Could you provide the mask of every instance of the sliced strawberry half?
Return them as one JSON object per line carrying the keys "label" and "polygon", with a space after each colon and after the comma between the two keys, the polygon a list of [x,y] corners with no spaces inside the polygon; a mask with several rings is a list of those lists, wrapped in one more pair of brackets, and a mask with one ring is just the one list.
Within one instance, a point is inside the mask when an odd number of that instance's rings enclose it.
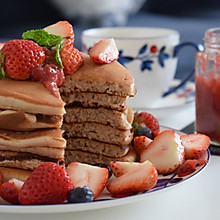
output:
{"label": "sliced strawberry half", "polygon": [[186,159],[197,159],[203,155],[203,154],[208,148],[210,144],[210,138],[207,136],[203,134],[189,134],[187,135],[183,135],[181,136],[181,140],[185,149],[185,155]]}
{"label": "sliced strawberry half", "polygon": [[65,46],[69,46],[69,45],[73,46],[74,40],[74,33],[72,25],[67,21],[58,21],[57,23],[50,25],[44,28],[44,30],[51,34],[58,35],[62,37],[66,37],[68,38],[64,43]]}
{"label": "sliced strawberry half", "polygon": [[102,192],[106,185],[108,181],[108,169],[106,168],[90,165],[83,163],[75,162],[71,162],[67,167],[67,172],[71,179],[74,188],[77,187],[81,187],[86,186],[92,190],[93,191],[94,199]]}
{"label": "sliced strawberry half", "polygon": [[170,173],[174,171],[184,160],[184,147],[181,142],[180,137],[177,133],[172,130],[165,130],[157,135],[153,141],[148,145],[147,149],[142,152],[140,156],[140,162],[145,162],[143,161],[148,160],[150,161],[154,164],[156,168],[159,173]]}
{"label": "sliced strawberry half", "polygon": [[137,166],[141,164],[140,163],[134,162],[129,162],[115,161],[111,161],[109,165],[110,165],[111,170],[115,177],[119,177],[126,173]]}
{"label": "sliced strawberry half", "polygon": [[101,40],[94,45],[90,50],[89,53],[90,57],[94,62],[102,64],[103,63],[109,63],[113,62],[113,61],[118,59],[119,55],[119,53],[114,40],[112,37],[111,39],[107,39]]}
{"label": "sliced strawberry half", "polygon": [[114,195],[127,194],[142,192],[146,190],[148,190],[154,187],[157,182],[158,176],[157,170],[156,169],[153,164],[149,161],[146,161],[135,167],[121,176],[115,179],[107,185],[107,190]]}
{"label": "sliced strawberry half", "polygon": [[24,182],[14,178],[13,178],[8,181],[4,183],[0,186],[0,196],[6,201],[12,204],[19,204],[19,200],[18,198],[19,192]]}
{"label": "sliced strawberry half", "polygon": [[177,175],[180,177],[182,177],[190,174],[194,172],[195,171],[197,166],[201,166],[205,165],[208,161],[206,159],[202,158],[198,159],[199,160],[195,159],[188,159],[178,167],[177,171]]}

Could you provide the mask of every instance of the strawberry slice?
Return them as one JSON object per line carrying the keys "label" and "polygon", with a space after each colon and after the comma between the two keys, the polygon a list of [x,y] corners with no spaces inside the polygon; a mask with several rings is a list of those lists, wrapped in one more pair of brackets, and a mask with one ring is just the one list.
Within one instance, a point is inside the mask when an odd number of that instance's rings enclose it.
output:
{"label": "strawberry slice", "polygon": [[73,47],[74,39],[74,33],[72,25],[67,21],[58,21],[57,23],[50,25],[44,28],[44,30],[48,32],[50,34],[58,35],[62,37],[67,37],[68,39],[64,41],[64,46],[67,46],[72,45]]}
{"label": "strawberry slice", "polygon": [[109,63],[113,62],[113,61],[118,59],[119,55],[119,53],[114,40],[112,37],[111,39],[109,39],[101,40],[94,45],[90,50],[89,53],[90,57],[94,62],[102,64],[103,63]]}
{"label": "strawberry slice", "polygon": [[195,170],[196,172],[196,167],[198,166],[202,166],[207,163],[207,160],[203,158],[199,158],[201,159],[196,160],[198,159],[188,159],[178,167],[177,171],[177,175],[180,177],[182,177],[190,174],[194,172]]}
{"label": "strawberry slice", "polygon": [[208,148],[210,144],[210,138],[207,136],[203,134],[186,134],[188,135],[183,135],[181,136],[181,140],[185,149],[185,155],[186,159],[196,159],[200,158],[203,154]]}
{"label": "strawberry slice", "polygon": [[140,163],[134,162],[127,162],[115,161],[111,161],[109,165],[110,165],[111,170],[115,177],[119,177],[126,173],[135,167],[139,165],[140,165]]}
{"label": "strawberry slice", "polygon": [[106,185],[108,181],[108,169],[106,168],[90,165],[83,163],[75,162],[73,162],[67,165],[67,172],[71,179],[74,188],[79,187],[87,186],[89,188],[93,191],[94,199],[102,192]]}
{"label": "strawberry slice", "polygon": [[153,140],[145,136],[136,136],[134,139],[134,147],[137,154],[140,155],[146,148],[147,150],[147,147],[152,141]]}
{"label": "strawberry slice", "polygon": [[130,193],[128,194],[142,192],[146,190],[148,190],[154,187],[157,182],[158,176],[157,170],[155,168],[153,164],[149,161],[146,161],[135,167],[121,176],[115,179],[107,185],[107,189],[110,193],[118,195],[119,194],[125,194]]}
{"label": "strawberry slice", "polygon": [[184,160],[184,147],[181,142],[180,137],[177,133],[172,130],[165,130],[157,135],[153,141],[148,145],[147,149],[142,152],[140,156],[140,162],[145,162],[143,161],[147,160],[151,161],[154,164],[156,168],[159,173],[170,173],[174,171]]}
{"label": "strawberry slice", "polygon": [[24,182],[19,180],[15,178],[13,178],[8,181],[4,183],[0,186],[0,196],[6,201],[12,204],[19,204],[19,200],[18,198],[19,192]]}

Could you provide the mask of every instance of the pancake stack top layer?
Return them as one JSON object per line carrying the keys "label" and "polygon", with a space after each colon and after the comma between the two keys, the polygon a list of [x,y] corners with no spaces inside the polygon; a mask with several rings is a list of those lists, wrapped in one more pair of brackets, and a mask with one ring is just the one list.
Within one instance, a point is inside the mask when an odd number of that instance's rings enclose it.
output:
{"label": "pancake stack top layer", "polygon": [[62,136],[64,132],[60,129],[65,111],[64,107],[65,103],[61,99],[54,96],[40,83],[25,81],[17,81],[5,78],[0,81],[0,166],[12,168],[18,168],[28,170],[32,170],[38,166],[41,163],[45,161],[52,161],[64,165],[64,153],[66,145],[66,141]]}
{"label": "pancake stack top layer", "polygon": [[136,155],[129,145],[133,137],[131,130],[131,124],[133,120],[133,112],[126,104],[127,97],[136,95],[136,89],[133,78],[126,68],[115,61],[109,64],[97,64],[92,61],[88,55],[83,54],[84,64],[78,71],[71,75],[67,76],[64,84],[60,89],[61,97],[66,103],[66,111],[62,128],[65,130],[64,136],[67,140],[67,145],[65,157],[65,161],[67,164],[73,161],[85,162],[90,164],[99,163],[108,163],[112,160],[133,161],[136,159]]}

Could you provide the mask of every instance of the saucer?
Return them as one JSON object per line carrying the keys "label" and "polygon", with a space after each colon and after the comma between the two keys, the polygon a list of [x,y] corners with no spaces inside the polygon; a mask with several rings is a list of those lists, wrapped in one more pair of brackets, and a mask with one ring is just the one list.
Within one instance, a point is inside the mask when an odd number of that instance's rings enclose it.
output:
{"label": "saucer", "polygon": [[[188,81],[188,82],[178,89],[173,93],[165,97],[162,97],[157,104],[157,105],[152,108],[148,108],[148,110],[154,109],[158,109],[173,108],[177,108],[182,107],[186,105],[193,104],[195,101],[195,83],[190,81]],[[170,87],[172,88],[180,83],[180,80],[173,80]]]}
{"label": "saucer", "polygon": [[[157,105],[151,108],[144,109],[144,111],[146,111],[154,115],[160,119],[163,115],[167,116],[167,114],[172,114],[170,113],[175,112],[178,110],[182,110],[188,108],[194,108],[195,104],[195,83],[190,81],[188,81],[188,82],[174,92],[169,95],[165,97],[163,97],[158,101]],[[173,80],[170,87],[177,86],[180,82],[180,80]]]}

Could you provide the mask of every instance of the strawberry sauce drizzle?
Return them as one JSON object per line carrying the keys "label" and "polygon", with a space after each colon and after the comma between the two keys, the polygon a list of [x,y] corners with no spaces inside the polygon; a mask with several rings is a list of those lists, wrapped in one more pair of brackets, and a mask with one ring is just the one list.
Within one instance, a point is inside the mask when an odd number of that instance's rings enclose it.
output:
{"label": "strawberry sauce drizzle", "polygon": [[63,84],[65,79],[64,76],[63,70],[57,66],[53,64],[46,64],[43,66],[38,66],[34,68],[33,69],[31,73],[31,80],[37,82],[41,82],[51,93],[57,97],[59,97],[59,93],[58,88],[59,87]]}
{"label": "strawberry sauce drizzle", "polygon": [[30,79],[33,81],[42,83],[46,88],[48,90],[54,95],[57,97],[59,97],[60,96],[58,88],[64,84],[65,78],[63,70],[57,64],[54,57],[55,57],[55,50],[48,50],[48,49],[44,47],[45,55],[45,62],[41,65],[37,66],[33,68],[30,77]]}

